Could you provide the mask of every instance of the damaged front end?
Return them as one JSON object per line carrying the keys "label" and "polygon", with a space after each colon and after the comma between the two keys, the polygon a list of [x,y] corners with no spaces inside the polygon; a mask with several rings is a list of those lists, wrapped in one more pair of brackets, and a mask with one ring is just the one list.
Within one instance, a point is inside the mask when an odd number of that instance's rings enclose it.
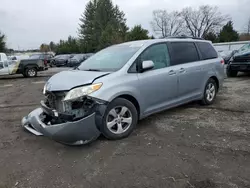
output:
{"label": "damaged front end", "polygon": [[22,119],[22,126],[27,130],[36,135],[43,135],[48,137],[59,142],[72,145],[80,145],[88,143],[98,138],[100,134],[99,128],[102,121],[103,116],[106,110],[107,102],[86,95],[73,100],[65,100],[66,95],[67,97],[68,92],[64,92],[60,91],[55,92],[47,91],[45,95],[46,96],[44,101],[41,101],[41,107],[33,111],[27,116]]}

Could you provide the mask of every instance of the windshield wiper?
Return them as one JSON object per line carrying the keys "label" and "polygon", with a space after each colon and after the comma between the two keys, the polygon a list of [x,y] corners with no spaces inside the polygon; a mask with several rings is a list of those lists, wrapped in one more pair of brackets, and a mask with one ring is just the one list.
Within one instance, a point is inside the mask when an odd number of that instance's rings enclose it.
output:
{"label": "windshield wiper", "polygon": [[73,70],[81,70],[77,67],[74,67]]}
{"label": "windshield wiper", "polygon": [[93,71],[100,72],[102,70],[96,69],[87,69],[83,71]]}

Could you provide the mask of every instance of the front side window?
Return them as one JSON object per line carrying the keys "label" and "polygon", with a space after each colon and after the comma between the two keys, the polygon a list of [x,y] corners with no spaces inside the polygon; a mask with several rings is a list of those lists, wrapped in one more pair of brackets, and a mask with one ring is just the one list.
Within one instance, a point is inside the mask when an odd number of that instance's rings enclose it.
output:
{"label": "front side window", "polygon": [[141,62],[145,61],[150,60],[154,62],[154,69],[159,69],[167,67],[170,65],[170,60],[167,45],[165,44],[158,44],[150,47],[145,51],[142,53],[141,58]]}
{"label": "front side window", "polygon": [[4,68],[3,63],[4,62],[0,62],[0,69]]}
{"label": "front side window", "polygon": [[199,58],[199,57],[195,44],[192,42],[172,42],[171,45],[171,59],[173,64],[176,65],[193,62],[201,60]]}

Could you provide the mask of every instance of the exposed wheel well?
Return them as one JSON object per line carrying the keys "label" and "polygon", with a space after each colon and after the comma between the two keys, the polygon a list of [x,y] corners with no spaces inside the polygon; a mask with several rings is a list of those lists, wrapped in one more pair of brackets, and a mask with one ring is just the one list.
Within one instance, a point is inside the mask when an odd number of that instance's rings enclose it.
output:
{"label": "exposed wheel well", "polygon": [[140,107],[138,102],[133,96],[129,95],[121,95],[116,98],[123,98],[131,102],[131,104],[132,102],[134,106],[135,106],[138,113],[138,119],[140,115]]}
{"label": "exposed wheel well", "polygon": [[23,69],[26,70],[30,68],[36,68],[34,69],[38,70],[38,67],[36,66],[27,66]]}

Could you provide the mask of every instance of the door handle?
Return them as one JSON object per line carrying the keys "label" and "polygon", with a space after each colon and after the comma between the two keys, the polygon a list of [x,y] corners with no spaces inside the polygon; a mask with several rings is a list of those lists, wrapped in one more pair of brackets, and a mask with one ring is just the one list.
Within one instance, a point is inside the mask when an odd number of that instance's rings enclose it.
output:
{"label": "door handle", "polygon": [[175,75],[177,73],[173,70],[170,70],[168,74],[171,75]]}
{"label": "door handle", "polygon": [[180,73],[184,73],[186,70],[183,68],[182,67],[179,71]]}

